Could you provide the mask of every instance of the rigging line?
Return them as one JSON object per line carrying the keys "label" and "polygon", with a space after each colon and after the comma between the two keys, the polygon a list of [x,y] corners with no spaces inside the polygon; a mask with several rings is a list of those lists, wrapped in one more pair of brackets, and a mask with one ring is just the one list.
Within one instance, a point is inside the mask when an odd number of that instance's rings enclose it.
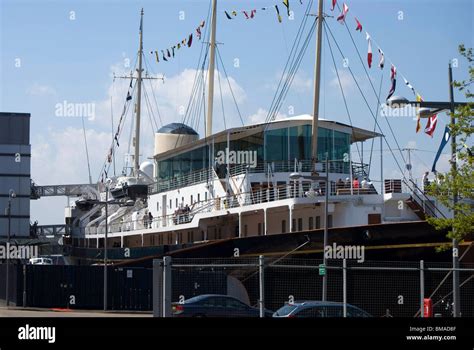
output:
{"label": "rigging line", "polygon": [[[200,83],[199,84],[200,78],[200,71],[204,69],[208,54],[209,51],[209,47],[207,47],[204,53],[204,57],[201,64],[201,56],[197,66],[196,70],[192,88],[190,97],[188,101],[184,115],[182,119],[182,123],[185,124],[190,120],[191,122],[195,119],[194,116],[195,110],[196,98]],[[175,147],[179,144],[180,140],[183,136],[179,134],[176,140]]]}
{"label": "rigging line", "polygon": [[[308,47],[312,36],[316,27],[316,22],[315,20],[298,54],[296,61],[291,70],[289,77],[285,83],[281,93],[277,104],[271,120],[274,120],[283,103],[286,98],[287,94],[297,72]],[[268,129],[268,123],[266,127]]]}
{"label": "rigging line", "polygon": [[[153,83],[152,85],[153,80],[151,79],[145,79],[148,80],[150,87],[150,91],[151,89],[154,98],[155,106],[157,111],[158,117],[160,121],[160,124],[163,125],[163,124],[156,97],[153,87]],[[151,72],[153,76],[153,72],[152,70],[148,64],[146,57],[144,57],[145,66],[147,70]],[[156,126],[157,131],[158,129],[158,125],[154,116],[153,115]],[[145,89],[145,84],[143,84],[143,85]]]}
{"label": "rigging line", "polygon": [[[267,121],[275,120],[274,119],[281,107],[288,93],[290,87],[298,70],[300,65],[308,46],[316,26],[316,19],[312,25],[297,54],[292,60],[291,65],[288,71],[289,72],[285,72],[286,75],[284,84],[277,98],[269,119]],[[300,36],[299,42],[301,38]]]}
{"label": "rigging line", "polygon": [[[286,36],[285,30],[285,26],[283,25],[280,26],[283,40],[285,45],[286,54],[288,57],[289,53],[289,49]],[[303,106],[303,102],[302,102],[300,94],[297,94],[296,96],[301,106]]]}
{"label": "rigging line", "polygon": [[[114,141],[114,125],[113,108],[113,93],[110,97],[111,106],[111,129],[112,145]],[[112,153],[113,164],[114,176],[116,176],[116,165],[115,158]]]}
{"label": "rigging line", "polygon": [[[348,65],[348,69],[366,105],[379,130],[381,134],[383,134],[382,130],[380,126],[380,125],[376,119],[372,110],[359,84],[355,78],[354,74],[351,69]],[[400,171],[400,172],[404,179],[406,179],[406,178],[402,169],[391,147],[390,146],[386,137],[383,137],[386,143],[389,148],[392,155]],[[345,57],[343,53],[333,35],[329,27],[326,22],[326,27],[329,32],[330,33],[333,40],[338,48],[340,53],[343,58]],[[397,149],[400,149],[399,145]]]}
{"label": "rigging line", "polygon": [[[338,82],[341,92],[347,115],[352,129],[354,128],[353,126],[352,119],[348,106],[346,98],[343,87],[341,82],[339,73],[337,67],[333,52],[331,43],[330,43],[327,31],[325,31],[325,37],[326,37],[330,53],[333,63],[335,71],[337,76]],[[360,150],[357,142],[355,142],[356,148],[360,159],[362,158]]]}
{"label": "rigging line", "polygon": [[152,92],[153,97],[154,99],[157,112],[159,120],[160,120],[160,125],[163,126],[163,122],[160,111],[157,100],[154,89],[153,88],[152,82],[150,79],[149,84],[150,82],[150,88]]}
{"label": "rigging line", "polygon": [[226,77],[226,79],[228,83],[229,89],[230,91],[239,116],[239,117],[243,127],[244,123],[244,122],[234,93],[231,85],[229,77],[222,58],[220,52],[220,51],[217,46],[217,50],[219,60],[221,61],[221,65],[224,73]]}
{"label": "rigging line", "polygon": [[[205,53],[204,58],[202,61],[202,66],[203,68],[206,61],[209,49],[209,46],[205,44],[206,40],[209,42],[210,32],[210,25],[205,26],[203,36],[202,34],[203,39],[197,64],[194,77],[190,96],[186,106],[186,109],[184,115],[181,120],[183,124],[186,124],[188,119],[193,119],[191,114],[194,109],[192,105],[196,102],[194,100],[196,95],[197,83],[198,78],[200,74],[199,68],[201,67],[201,60],[203,57],[203,53]],[[208,8],[208,13],[206,19],[206,23],[210,24],[209,21],[211,14],[212,5],[210,1]],[[182,138],[182,135],[178,135],[176,140],[175,147],[179,144],[180,138]]]}
{"label": "rigging line", "polygon": [[85,145],[86,157],[88,169],[89,183],[92,184],[92,179],[91,175],[90,162],[88,149],[86,132],[85,129],[84,117],[82,116],[81,118],[82,124],[84,141]]}
{"label": "rigging line", "polygon": [[148,93],[144,83],[143,89],[146,102],[147,103],[147,107],[150,113],[147,114],[149,114],[150,124],[153,130],[153,131],[158,130],[158,125],[156,121],[155,114],[152,107],[151,100]]}
{"label": "rigging line", "polygon": [[217,73],[218,83],[220,94],[221,105],[223,118],[224,125],[224,129],[227,130],[225,114],[223,97],[221,83],[219,67],[219,60],[216,60],[216,65]]}
{"label": "rigging line", "polygon": [[[206,44],[205,41],[211,41],[209,40],[210,34],[210,25],[206,25],[208,26],[205,26],[205,30],[203,36],[203,41],[200,50],[200,52],[197,64],[194,78],[193,83],[193,87],[192,91],[194,91],[196,84],[196,82],[200,73],[199,71],[200,67],[204,67],[205,61],[206,61],[209,49],[209,45]],[[211,15],[212,6],[211,1],[209,4],[207,17],[205,22],[209,24],[209,20]],[[193,98],[193,92],[188,102],[188,105],[187,110],[188,110]],[[203,55],[204,53],[204,57],[203,59]],[[186,118],[186,113],[185,116]]]}
{"label": "rigging line", "polygon": [[310,41],[313,32],[316,26],[316,21],[314,21],[312,26],[295,57],[292,59],[291,66],[288,71],[284,73],[285,75],[285,81],[278,95],[275,100],[276,101],[272,107],[266,120],[267,125],[265,129],[267,129],[270,121],[274,120],[276,116],[288,93],[290,87],[303,58]]}
{"label": "rigging line", "polygon": [[[386,53],[384,50],[384,58],[392,65],[396,66],[397,68],[397,74],[401,76],[405,81],[408,81],[402,73],[403,72],[399,71],[397,66],[393,64],[394,63],[390,60],[390,56],[386,55]],[[371,36],[370,35],[371,39],[377,48],[380,48],[380,46],[376,40]],[[344,20],[344,23],[350,35],[349,27],[348,29],[347,24]],[[341,11],[340,5],[338,3],[337,6],[340,11]],[[418,90],[416,89],[414,90],[418,92]],[[368,33],[367,30],[366,33]]]}
{"label": "rigging line", "polygon": [[[381,73],[381,77],[380,80],[378,96],[376,111],[377,111],[376,115],[376,119],[378,118],[379,112],[380,99],[381,91],[383,80],[384,75],[382,69]],[[372,138],[370,154],[369,161],[368,175],[367,173],[368,178],[370,178],[370,172],[372,167],[371,164],[373,154],[374,144],[375,138]],[[374,122],[373,134],[376,130],[376,126]]]}
{"label": "rigging line", "polygon": [[[122,124],[119,123],[118,128],[119,126],[119,133],[117,137],[119,140],[121,134],[123,130],[123,127],[122,127],[125,123],[130,105],[131,104],[127,102],[129,101],[125,101],[124,105],[125,111],[122,113],[121,118],[124,117],[122,120]],[[100,178],[103,171],[106,170],[107,174],[109,172],[111,164],[107,162],[107,158],[106,158],[103,163],[101,169],[101,173],[99,174],[98,181],[100,181]],[[112,141],[109,150],[112,149],[112,155],[115,156],[115,143],[113,139]],[[137,85],[135,85],[132,90],[132,94],[134,93],[136,86]]]}
{"label": "rigging line", "polygon": [[[299,65],[298,61],[302,50],[305,45],[308,45],[305,40],[300,48],[301,40],[303,37],[304,30],[308,21],[308,17],[306,13],[300,27],[302,31],[298,31],[297,35],[297,39],[295,41],[282,74],[275,94],[270,108],[266,118],[267,123],[274,119],[276,114],[278,113],[279,107],[277,106],[281,105],[282,96],[286,96],[285,90],[289,87],[288,85],[289,81],[292,81],[291,76],[295,68],[295,67]],[[281,84],[284,80],[283,87]],[[313,24],[314,26],[316,21],[315,20]],[[281,86],[281,90],[279,90]]]}
{"label": "rigging line", "polygon": [[276,99],[279,93],[280,87],[284,79],[286,79],[287,74],[286,73],[288,67],[292,61],[292,57],[300,42],[302,34],[308,20],[308,15],[310,10],[312,6],[313,0],[309,1],[305,11],[305,13],[298,29],[297,33],[295,37],[298,40],[294,40],[293,44],[285,64],[284,68],[277,86],[275,94],[270,104],[269,110],[266,117],[266,123],[271,119],[272,110]]}
{"label": "rigging line", "polygon": [[[365,73],[368,80],[376,97],[378,97],[377,93],[371,79],[364,62],[360,54],[360,52],[355,42],[351,32],[345,20],[344,21],[344,25],[351,39],[353,45],[356,50],[358,56]],[[392,135],[397,146],[398,147],[400,148],[397,139],[394,134],[393,130],[390,123],[386,117],[385,119]],[[401,157],[404,162],[405,163],[407,162],[406,161],[402,152],[400,152]]]}
{"label": "rigging line", "polygon": [[[153,111],[150,112],[152,113],[147,113],[147,114],[150,124],[152,130],[153,136],[154,138],[155,130],[157,131],[158,130],[156,121],[153,114]],[[145,87],[144,90],[145,102],[148,109],[151,110],[151,103],[147,92],[146,91]]]}
{"label": "rigging line", "polygon": [[[123,105],[124,109],[125,109],[122,113],[120,118],[118,128],[119,126],[119,133],[117,136],[118,140],[123,130],[122,126],[125,124],[125,123],[130,105],[126,100]],[[107,157],[106,159],[103,164],[102,164],[100,173],[97,181],[99,182],[102,174],[104,170],[108,173],[110,169],[111,164],[107,162]],[[110,149],[112,149],[112,156],[115,157],[115,143],[113,139],[111,143]],[[134,69],[135,69],[137,65],[138,53],[137,53],[134,64]],[[134,94],[136,87],[136,83],[133,87],[132,91],[132,95]],[[115,91],[115,77],[113,81],[113,87]],[[122,124],[120,124],[120,120],[122,121]],[[131,80],[133,81],[133,77]]]}

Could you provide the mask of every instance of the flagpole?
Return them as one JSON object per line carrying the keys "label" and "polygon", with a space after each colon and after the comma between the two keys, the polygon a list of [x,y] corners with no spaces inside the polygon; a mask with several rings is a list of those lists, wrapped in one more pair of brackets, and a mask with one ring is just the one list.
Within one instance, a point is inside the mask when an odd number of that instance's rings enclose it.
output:
{"label": "flagpole", "polygon": [[142,7],[141,12],[140,26],[139,37],[139,56],[138,63],[137,96],[136,119],[135,131],[134,154],[134,174],[137,178],[139,175],[139,162],[140,140],[140,128],[141,106],[142,70],[143,43],[143,19],[144,11]]}
{"label": "flagpole", "polygon": [[214,81],[215,59],[216,33],[216,24],[217,0],[212,0],[212,19],[211,23],[210,46],[210,55],[208,75],[208,111],[206,121],[206,138],[211,136],[212,132],[213,105],[214,91]]}
{"label": "flagpole", "polygon": [[314,97],[312,129],[312,174],[316,174],[317,153],[318,151],[317,147],[318,131],[319,106],[320,94],[321,61],[322,39],[322,21],[324,20],[323,15],[323,0],[319,0],[318,5],[317,25],[316,44],[315,66],[314,73]]}

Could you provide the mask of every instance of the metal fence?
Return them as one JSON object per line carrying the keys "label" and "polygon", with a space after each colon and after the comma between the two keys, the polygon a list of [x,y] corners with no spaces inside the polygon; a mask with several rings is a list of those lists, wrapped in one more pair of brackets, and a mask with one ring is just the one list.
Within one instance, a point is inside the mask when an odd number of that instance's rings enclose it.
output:
{"label": "metal fence", "polygon": [[[321,265],[323,260],[307,259],[290,259],[274,260],[262,257],[248,258],[202,259],[173,259],[166,257],[162,260],[155,260],[153,266],[153,314],[158,317],[173,317],[173,303],[182,304],[187,300],[198,295],[215,294],[232,296],[246,304],[259,310],[258,316],[267,315],[285,305],[300,301],[320,301],[322,297],[323,279],[322,274],[327,274],[327,301],[340,303],[340,314],[332,316],[346,316],[347,307],[353,305],[376,317],[423,317],[423,305],[425,297],[432,300],[434,317],[452,317],[452,269],[449,263],[370,261],[359,263],[354,260],[344,260],[330,259],[324,269]],[[474,264],[462,264],[460,269],[461,317],[474,317]],[[220,304],[226,317],[238,316],[238,311]],[[200,316],[206,316],[203,310]]]}

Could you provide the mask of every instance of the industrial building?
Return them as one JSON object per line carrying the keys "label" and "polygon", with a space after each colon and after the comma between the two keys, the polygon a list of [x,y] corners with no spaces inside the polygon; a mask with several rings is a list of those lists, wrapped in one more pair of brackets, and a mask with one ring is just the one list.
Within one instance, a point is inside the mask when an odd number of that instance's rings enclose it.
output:
{"label": "industrial building", "polygon": [[[26,113],[18,113],[0,112],[0,239],[3,240],[8,236],[8,227],[10,221],[10,235],[12,239],[16,238],[24,238],[30,236],[30,213],[31,179],[31,156],[30,133],[30,114]],[[11,209],[10,216],[8,213],[9,201],[11,205]]]}

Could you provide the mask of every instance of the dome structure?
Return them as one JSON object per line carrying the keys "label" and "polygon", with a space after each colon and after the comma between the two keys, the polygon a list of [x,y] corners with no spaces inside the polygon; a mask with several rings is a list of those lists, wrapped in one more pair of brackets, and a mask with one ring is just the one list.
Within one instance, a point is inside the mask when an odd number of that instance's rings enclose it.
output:
{"label": "dome structure", "polygon": [[190,135],[198,135],[198,134],[195,130],[188,126],[182,123],[170,123],[160,128],[157,132],[157,133],[166,134],[171,134]]}
{"label": "dome structure", "polygon": [[154,154],[157,155],[195,141],[199,139],[199,134],[193,129],[185,124],[181,123],[170,123],[160,128],[155,135],[155,150]]}

